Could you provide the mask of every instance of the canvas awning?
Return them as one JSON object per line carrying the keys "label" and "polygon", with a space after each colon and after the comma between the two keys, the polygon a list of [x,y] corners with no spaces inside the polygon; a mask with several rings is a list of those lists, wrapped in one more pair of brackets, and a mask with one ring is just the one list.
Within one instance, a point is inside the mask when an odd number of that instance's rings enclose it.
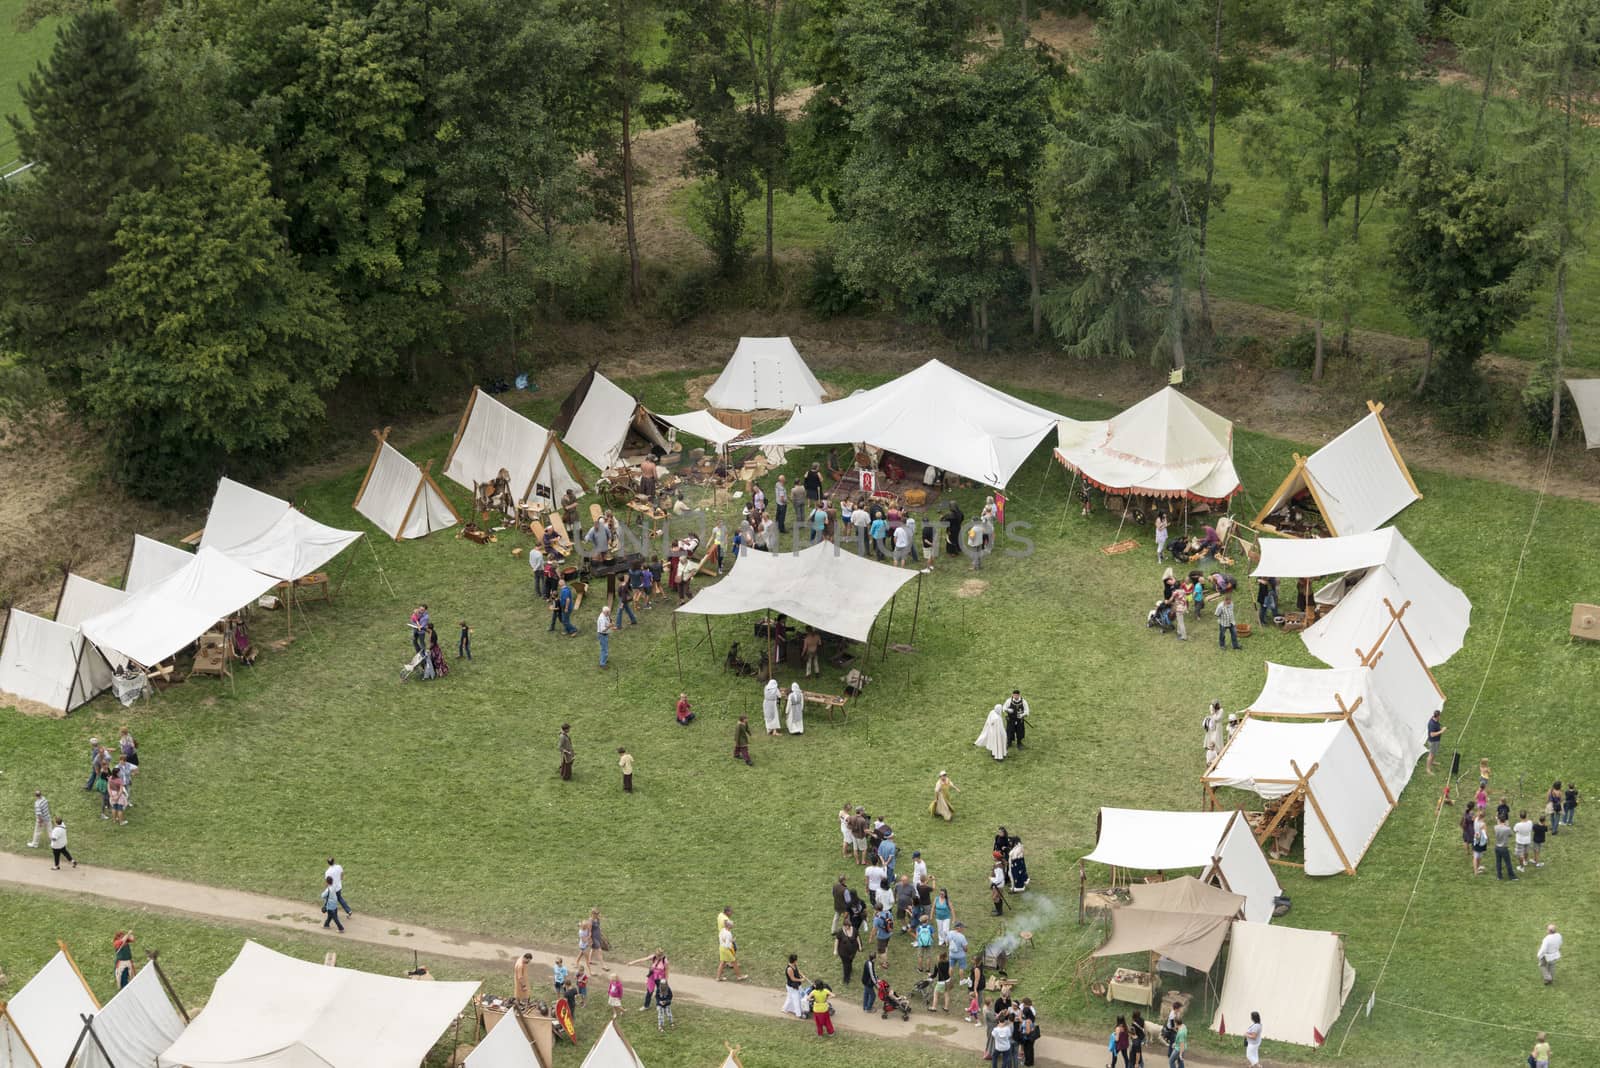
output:
{"label": "canvas awning", "polygon": [[1320,1047],[1341,1013],[1356,976],[1346,959],[1342,939],[1334,933],[1236,920],[1231,931],[1232,945],[1229,962],[1211,1029],[1221,1034],[1242,1035],[1255,1011],[1260,1013],[1264,1039]]}
{"label": "canvas awning", "polygon": [[1394,527],[1352,536],[1302,540],[1265,537],[1258,542],[1261,558],[1252,575],[1285,578],[1315,577],[1368,569],[1365,574],[1330,613],[1301,634],[1310,652],[1332,667],[1358,665],[1369,650],[1357,651],[1383,634],[1394,612],[1402,615],[1412,640],[1430,668],[1444,662],[1462,647],[1470,621],[1471,603],[1463,592],[1439,574]]}
{"label": "canvas awning", "polygon": [[1099,810],[1097,847],[1083,859],[1122,868],[1169,871],[1201,869],[1201,881],[1221,883],[1222,888],[1245,897],[1245,915],[1265,923],[1271,920],[1275,898],[1281,893],[1277,880],[1250,831],[1241,810],[1197,812],[1142,810],[1104,807]]}
{"label": "canvas awning", "polygon": [[1257,515],[1254,523],[1264,529],[1274,529],[1268,519],[1302,493],[1309,494],[1330,535],[1347,536],[1376,530],[1421,496],[1383,421],[1382,406],[1369,403],[1370,414],[1305,459],[1297,456],[1294,468]]}
{"label": "canvas awning", "polygon": [[172,546],[136,533],[133,539],[122,588],[130,594],[139,592],[155,584],[193,561],[195,555],[188,550]]}
{"label": "canvas awning", "polygon": [[416,1068],[481,985],[476,982],[420,982],[302,961],[247,941],[235,961],[217,981],[208,1002],[183,1035],[160,1056],[159,1068],[220,1068],[244,1064],[256,1068]]}
{"label": "canvas awning", "polygon": [[66,953],[61,950],[7,1002],[0,1002],[0,1068],[59,1068],[66,1065],[74,1044],[82,1029],[82,1016],[99,1012],[99,1003]]}
{"label": "canvas awning", "polygon": [[621,457],[630,435],[636,435],[643,442],[670,452],[670,444],[665,437],[659,419],[632,396],[591,367],[563,403],[554,425],[567,445],[602,471],[614,467]]}
{"label": "canvas awning", "polygon": [[111,686],[112,678],[109,666],[99,653],[87,647],[79,627],[67,625],[12,608],[2,623],[4,634],[0,641],[0,693],[36,702],[62,712],[70,712]]}
{"label": "canvas awning", "polygon": [[459,515],[427,472],[386,442],[387,430],[378,435],[378,445],[352,507],[394,540],[417,539],[437,530],[446,529],[461,521]]}
{"label": "canvas awning", "polygon": [[569,488],[580,495],[588,488],[572,470],[557,434],[522,415],[476,387],[471,395],[445,463],[444,475],[469,490],[494,480],[502,469],[507,470],[511,491],[519,502],[537,497],[559,502]]}
{"label": "canvas awning", "polygon": [[735,411],[774,409],[787,410],[821,403],[825,392],[788,337],[755,338],[742,336],[733,355],[718,378],[705,392],[705,402],[712,407]]}
{"label": "canvas awning", "polygon": [[677,607],[679,613],[706,615],[730,615],[766,611],[780,613],[829,633],[865,642],[879,613],[901,587],[918,576],[918,571],[875,562],[838,549],[832,543],[820,542],[797,552],[751,552],[740,556],[730,572],[715,583],[699,590],[691,600]]}
{"label": "canvas awning", "polygon": [[617,1027],[616,1020],[608,1022],[599,1039],[583,1060],[581,1068],[644,1068],[643,1063]]}
{"label": "canvas awning", "polygon": [[130,596],[114,609],[84,621],[81,632],[114,663],[128,657],[140,665],[152,666],[176,654],[220,621],[274,588],[276,579],[235,561],[216,549],[202,548],[188,564],[140,593]]}
{"label": "canvas awning", "polygon": [[160,1054],[174,1044],[184,1031],[186,1023],[168,997],[155,966],[146,966],[91,1019],[92,1037],[86,1031],[70,1068],[131,1068],[156,1064]]}
{"label": "canvas awning", "polygon": [[1240,483],[1232,461],[1232,423],[1169,386],[1107,421],[1058,420],[1055,456],[1059,462],[1080,474],[1089,483],[1107,492],[1213,502],[1226,500],[1239,491]]}
{"label": "canvas awning", "polygon": [[1112,929],[1107,941],[1092,954],[1095,958],[1150,951],[1202,972],[1210,971],[1233,920],[1242,916],[1247,899],[1188,876],[1159,883],[1130,885],[1131,903],[1111,910]]}
{"label": "canvas awning", "polygon": [[708,411],[692,411],[675,415],[659,415],[658,418],[679,431],[710,442],[721,449],[747,432],[730,426],[718,419]]}
{"label": "canvas awning", "polygon": [[1600,379],[1567,379],[1566,384],[1572,397],[1585,433],[1586,445],[1588,449],[1600,448]]}
{"label": "canvas awning", "polygon": [[922,366],[883,385],[832,402],[800,408],[781,429],[754,439],[752,445],[796,446],[864,443],[1001,489],[1060,419],[1060,415],[1013,397],[933,359]]}
{"label": "canvas awning", "polygon": [[321,523],[294,509],[289,502],[223,477],[213,500],[199,547],[219,550],[235,561],[281,581],[295,581],[318,570],[361,535],[358,531],[341,530]]}

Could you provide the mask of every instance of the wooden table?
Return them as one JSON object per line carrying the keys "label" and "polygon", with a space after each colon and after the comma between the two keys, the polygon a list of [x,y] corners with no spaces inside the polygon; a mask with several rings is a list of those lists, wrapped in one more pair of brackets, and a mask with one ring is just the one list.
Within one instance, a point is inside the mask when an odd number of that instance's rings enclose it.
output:
{"label": "wooden table", "polygon": [[809,704],[820,704],[826,708],[830,723],[833,722],[835,711],[839,711],[844,717],[846,724],[848,723],[848,698],[838,695],[825,694],[809,691],[802,691],[803,698]]}
{"label": "wooden table", "polygon": [[1118,968],[1107,985],[1107,1001],[1116,1000],[1147,1006],[1153,1006],[1159,981],[1149,973],[1126,968]]}

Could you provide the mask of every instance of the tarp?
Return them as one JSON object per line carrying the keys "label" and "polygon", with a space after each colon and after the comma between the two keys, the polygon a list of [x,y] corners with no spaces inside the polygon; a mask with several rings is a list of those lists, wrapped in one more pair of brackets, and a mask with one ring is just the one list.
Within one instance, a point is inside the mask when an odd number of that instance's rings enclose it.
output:
{"label": "tarp", "polygon": [[1107,421],[1058,420],[1056,458],[1094,486],[1116,493],[1210,501],[1226,500],[1241,489],[1232,458],[1232,423],[1169,386]]}
{"label": "tarp", "polygon": [[536,496],[559,501],[569,488],[580,495],[586,488],[569,470],[562,451],[551,431],[520,414],[476,387],[446,463],[444,475],[470,490],[497,477],[502,468],[508,472],[512,492],[520,502]]}
{"label": "tarp", "polygon": [[213,500],[199,547],[220,550],[236,562],[282,581],[293,581],[314,573],[361,535],[359,531],[340,530],[321,523],[292,508],[289,502],[223,477]]}
{"label": "tarp", "polygon": [[106,661],[92,649],[84,649],[84,639],[78,627],[66,625],[12,608],[5,626],[4,640],[0,645],[0,694],[9,694],[68,713],[111,686],[112,676]]}
{"label": "tarp", "polygon": [[1322,1045],[1339,1015],[1356,976],[1346,960],[1342,939],[1335,933],[1240,921],[1234,922],[1229,962],[1211,1029],[1223,1034],[1241,1036],[1250,1022],[1251,1011],[1260,1013],[1264,1039],[1313,1046]]}
{"label": "tarp", "polygon": [[235,961],[216,982],[208,1003],[182,1036],[159,1057],[160,1068],[212,1068],[216,1066],[249,1065],[253,1068],[416,1068],[478,989],[478,982],[419,982],[301,961],[247,941]]}
{"label": "tarp", "polygon": [[[57,1068],[65,1066],[82,1027],[81,1016],[96,1013],[100,1006],[65,953],[59,952],[5,1004],[4,1013],[11,1025],[0,1032],[0,1068]],[[26,1048],[16,1040],[18,1034],[25,1040]]]}
{"label": "tarp", "polygon": [[826,542],[819,542],[798,552],[753,552],[740,556],[730,572],[676,609],[679,613],[706,615],[730,615],[769,610],[837,635],[864,642],[878,614],[900,588],[919,574],[915,569],[894,567],[845,552]]}
{"label": "tarp", "polygon": [[1170,871],[1201,868],[1201,881],[1210,882],[1216,874],[1227,889],[1246,898],[1245,917],[1269,923],[1275,899],[1281,892],[1274,874],[1254,839],[1241,811],[1191,812],[1128,809],[1104,807],[1099,810],[1099,833],[1096,848],[1083,859],[1123,868]]}
{"label": "tarp", "polygon": [[1246,903],[1245,898],[1187,876],[1160,883],[1130,885],[1131,903],[1111,910],[1112,930],[1106,942],[1091,954],[1097,958],[1141,952],[1153,952],[1201,971],[1210,971],[1233,920],[1241,916]]}
{"label": "tarp", "polygon": [[116,607],[130,595],[126,591],[113,588],[75,574],[68,573],[55,611],[55,621],[64,625],[75,627],[87,619]]}
{"label": "tarp", "polygon": [[1421,497],[1385,426],[1379,411],[1375,410],[1304,460],[1270,498],[1255,520],[1259,526],[1301,492],[1308,490],[1331,535],[1345,536],[1373,531]]}
{"label": "tarp", "polygon": [[1299,787],[1295,767],[1306,776],[1307,796],[1303,826],[1305,870],[1308,875],[1332,875],[1355,869],[1392,808],[1381,778],[1345,721],[1277,721],[1246,716],[1203,779],[1208,785],[1242,788],[1269,800],[1286,796]]}
{"label": "tarp", "polygon": [[1600,448],[1600,379],[1567,379],[1566,384],[1572,396],[1584,430],[1587,449]]}
{"label": "tarp", "polygon": [[679,431],[710,442],[720,449],[747,432],[728,425],[706,411],[692,411],[675,415],[658,415],[661,420]]}
{"label": "tarp", "polygon": [[710,406],[728,410],[791,409],[822,403],[824,394],[821,386],[788,337],[756,338],[742,336],[731,359],[712,386],[706,390],[705,401]]}
{"label": "tarp", "polygon": [[643,1063],[617,1027],[615,1019],[607,1024],[603,1033],[584,1059],[581,1068],[644,1068]]}
{"label": "tarp", "polygon": [[160,1054],[171,1046],[183,1034],[185,1023],[167,995],[155,967],[146,966],[92,1019],[93,1038],[85,1035],[71,1068],[132,1068],[155,1065]]}
{"label": "tarp", "polygon": [[1471,603],[1464,593],[1439,574],[1393,526],[1358,535],[1316,539],[1261,538],[1258,544],[1262,556],[1252,575],[1284,578],[1315,577],[1371,568],[1330,613],[1301,634],[1310,652],[1333,667],[1355,666],[1370,651],[1361,645],[1381,635],[1392,617],[1388,606],[1401,610],[1409,633],[1429,667],[1440,665],[1461,648],[1470,622]]}
{"label": "tarp", "polygon": [[508,1014],[492,1027],[487,1036],[468,1054],[463,1063],[466,1068],[543,1068],[527,1035],[515,1015]]}
{"label": "tarp", "polygon": [[460,519],[435,483],[421,468],[385,441],[380,441],[353,507],[387,535],[396,540],[415,539],[456,524]]}
{"label": "tarp", "polygon": [[129,593],[137,593],[155,584],[193,561],[195,555],[188,550],[172,546],[135,533],[122,589]]}
{"label": "tarp", "polygon": [[150,667],[170,657],[211,629],[215,624],[261,596],[277,584],[275,579],[233,560],[216,549],[202,548],[190,563],[144,591],[130,597],[110,611],[83,621],[82,633],[116,664],[127,658]]}
{"label": "tarp", "polygon": [[199,545],[230,553],[237,547],[252,541],[270,529],[290,508],[289,502],[225,477],[220,480],[212,501]]}
{"label": "tarp", "polygon": [[645,442],[670,452],[670,446],[655,416],[631,396],[592,367],[564,402],[554,425],[568,446],[602,471],[617,465],[630,434],[636,434]]}
{"label": "tarp", "polygon": [[799,408],[783,428],[753,440],[752,444],[792,446],[864,443],[1001,489],[1062,417],[1045,409],[1020,400],[933,359],[918,368],[883,385],[828,403]]}

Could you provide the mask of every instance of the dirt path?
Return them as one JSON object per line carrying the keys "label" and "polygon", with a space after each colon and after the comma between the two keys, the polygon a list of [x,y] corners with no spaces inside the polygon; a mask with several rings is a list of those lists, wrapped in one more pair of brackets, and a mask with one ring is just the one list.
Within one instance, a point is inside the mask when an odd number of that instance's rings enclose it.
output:
{"label": "dirt path", "polygon": [[[303,903],[177,881],[144,874],[89,867],[52,871],[47,851],[31,854],[0,852],[0,884],[29,891],[59,895],[83,895],[252,928],[281,928],[314,935],[321,930],[321,916]],[[348,934],[326,933],[330,948],[346,941],[496,966],[509,987],[511,962],[523,952],[532,952],[537,968],[550,968],[558,954],[481,937],[455,934],[359,913],[346,921]],[[984,1041],[977,1028],[962,1024],[958,1015],[938,1016],[936,1024],[917,1011],[910,1022],[861,1013],[854,985],[840,993],[839,1027],[896,1041],[917,1040],[973,1052],[980,1052]],[[687,1001],[773,1018],[781,1014],[782,990],[673,972],[674,993]],[[1047,1036],[1037,1043],[1036,1054],[1044,1062],[1076,1068],[1104,1068],[1104,1044]],[[612,964],[628,989],[643,989],[644,969]],[[1206,1062],[1190,1058],[1187,1063],[1206,1068]],[[796,1020],[796,1029],[811,1027]]]}

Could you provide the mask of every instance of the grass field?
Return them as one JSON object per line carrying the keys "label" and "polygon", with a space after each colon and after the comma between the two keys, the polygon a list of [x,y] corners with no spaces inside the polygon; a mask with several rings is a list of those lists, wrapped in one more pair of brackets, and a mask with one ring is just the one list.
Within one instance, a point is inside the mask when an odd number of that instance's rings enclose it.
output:
{"label": "grass field", "polygon": [[[920,849],[980,943],[992,933],[984,889],[989,840],[1000,821],[1029,841],[1038,950],[1014,972],[1043,1008],[1046,1031],[1102,1033],[1108,1012],[1074,981],[1075,965],[1099,935],[1074,923],[1078,858],[1092,847],[1097,805],[1192,808],[1199,804],[1200,714],[1214,695],[1236,709],[1260,689],[1264,660],[1312,664],[1294,635],[1260,634],[1238,658],[1216,651],[1203,624],[1186,647],[1142,627],[1161,570],[1147,550],[1108,558],[1096,550],[1117,535],[1115,522],[1065,509],[1067,480],[1042,451],[1012,481],[1010,535],[1032,541],[1031,556],[990,560],[978,596],[958,596],[966,564],[944,561],[923,585],[914,652],[868,667],[878,681],[843,726],[814,715],[804,738],[755,739],[753,769],[728,759],[734,717],[760,714],[756,686],[721,674],[697,618],[682,626],[683,684],[703,716],[687,731],[671,721],[677,680],[670,614],[662,604],[613,640],[613,671],[596,671],[592,603],[579,612],[580,638],[551,636],[512,532],[486,548],[448,537],[356,546],[342,597],[297,615],[295,644],[239,674],[235,690],[195,681],[125,715],[104,699],[62,721],[0,713],[0,832],[19,845],[28,832],[28,791],[42,783],[74,826],[73,848],[90,864],[133,868],[312,901],[325,855],[340,854],[357,910],[565,947],[589,905],[607,910],[609,938],[628,957],[662,944],[686,970],[709,971],[715,958],[710,917],[725,902],[740,913],[740,947],[759,979],[775,984],[786,952],[815,963],[827,954],[828,885],[840,871],[835,811],[847,799],[891,820],[905,849]],[[1393,947],[1375,1013],[1355,1025],[1344,1053],[1349,1062],[1507,1063],[1533,1028],[1573,1029],[1597,966],[1578,949],[1555,989],[1539,986],[1532,957],[1545,921],[1564,923],[1574,949],[1597,925],[1579,905],[1600,869],[1583,829],[1558,841],[1547,868],[1510,887],[1467,876],[1448,808],[1421,880],[1439,780],[1418,775],[1353,878],[1311,879],[1284,871],[1294,925],[1344,931],[1358,976],[1339,1039]],[[1510,583],[1537,498],[1527,491],[1416,471],[1425,496],[1398,523],[1429,560],[1474,600],[1467,646],[1436,673],[1447,694],[1448,745],[1494,760],[1497,787],[1530,804],[1552,777],[1592,782],[1599,767],[1588,720],[1596,652],[1565,637],[1570,601],[1590,597],[1592,507],[1546,499],[1513,597]],[[140,737],[146,764],[132,826],[119,830],[95,819],[81,785],[87,738],[128,721]],[[438,683],[397,682],[410,651],[404,619],[415,602],[428,601],[446,639],[463,616],[474,624],[477,659]],[[998,766],[972,744],[988,707],[1019,685],[1036,713],[1027,750]],[[1236,453],[1249,498],[1258,503],[1300,447],[1239,430]],[[310,514],[337,524],[362,525],[350,508],[361,470],[296,490]],[[682,410],[688,371],[628,383],[660,410]],[[946,767],[962,789],[952,825],[926,817],[933,779]],[[574,783],[556,779],[555,736],[570,720],[579,756]],[[618,744],[637,755],[637,793],[622,795],[615,765]],[[893,614],[892,642],[910,640],[910,586]],[[749,620],[717,623],[715,651],[749,631]],[[282,635],[282,616],[256,616],[258,646]],[[1105,414],[1091,405],[1026,393],[1071,415]],[[441,437],[407,449],[416,458],[443,458]],[[1235,1053],[1234,1040],[1205,1035],[1201,1050]],[[845,390],[873,381],[857,374],[829,375]],[[543,397],[529,409],[544,419],[560,398]],[[890,969],[897,982],[909,973],[903,951]],[[1299,1060],[1305,1051],[1278,1046],[1272,1056]],[[1395,934],[1415,884],[1411,921]]]}
{"label": "grass field", "polygon": [[0,0],[0,170],[18,157],[14,131],[6,118],[21,111],[19,85],[27,80],[38,64],[47,58],[54,44],[56,19],[47,19],[28,33],[18,32],[14,22],[23,5],[23,0]]}

